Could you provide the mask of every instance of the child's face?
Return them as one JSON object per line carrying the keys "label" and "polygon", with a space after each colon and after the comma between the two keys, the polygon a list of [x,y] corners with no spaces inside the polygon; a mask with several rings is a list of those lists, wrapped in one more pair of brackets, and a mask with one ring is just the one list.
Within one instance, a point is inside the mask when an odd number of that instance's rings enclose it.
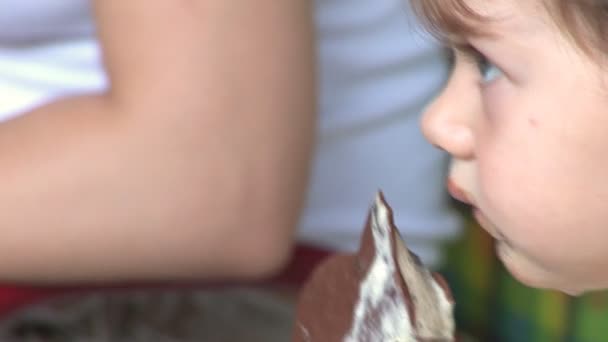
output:
{"label": "child's face", "polygon": [[452,154],[453,160],[448,185],[454,195],[472,204],[480,224],[496,238],[499,256],[511,272],[524,283],[537,287],[553,288],[574,294],[593,289],[608,287],[608,89],[601,76],[606,70],[584,54],[561,32],[539,1],[469,0],[470,7],[496,19],[482,24],[486,32],[495,32],[494,36],[466,40],[487,59],[477,56],[478,63],[466,53],[456,51],[455,69],[445,89],[429,108],[423,119],[423,130],[430,141]]}

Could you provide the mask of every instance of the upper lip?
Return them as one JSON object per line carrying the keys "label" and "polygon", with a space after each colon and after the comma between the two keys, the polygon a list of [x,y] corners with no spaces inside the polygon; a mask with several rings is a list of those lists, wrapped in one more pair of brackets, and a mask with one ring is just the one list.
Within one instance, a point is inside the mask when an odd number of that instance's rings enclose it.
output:
{"label": "upper lip", "polygon": [[470,205],[472,204],[472,200],[470,195],[454,182],[452,179],[448,178],[446,182],[446,186],[449,193],[453,198],[459,201]]}
{"label": "upper lip", "polygon": [[495,226],[491,225],[484,214],[478,209],[473,201],[472,197],[469,193],[464,190],[459,186],[453,180],[448,178],[446,182],[446,186],[448,191],[452,197],[459,201],[472,206],[474,211],[474,215],[479,224],[484,228],[497,240],[503,241],[506,245],[513,246]]}

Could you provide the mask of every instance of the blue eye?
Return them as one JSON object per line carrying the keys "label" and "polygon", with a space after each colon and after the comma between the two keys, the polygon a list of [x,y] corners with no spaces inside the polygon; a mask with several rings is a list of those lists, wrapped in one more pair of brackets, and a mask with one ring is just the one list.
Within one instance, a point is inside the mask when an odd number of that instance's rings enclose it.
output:
{"label": "blue eye", "polygon": [[485,55],[475,48],[473,45],[465,43],[460,43],[453,45],[455,51],[460,53],[466,60],[478,69],[479,74],[481,77],[481,84],[488,84],[498,79],[504,75],[502,70],[488,59]]}
{"label": "blue eye", "polygon": [[475,55],[476,64],[482,77],[483,83],[490,83],[503,75],[502,71],[482,54],[478,52]]}

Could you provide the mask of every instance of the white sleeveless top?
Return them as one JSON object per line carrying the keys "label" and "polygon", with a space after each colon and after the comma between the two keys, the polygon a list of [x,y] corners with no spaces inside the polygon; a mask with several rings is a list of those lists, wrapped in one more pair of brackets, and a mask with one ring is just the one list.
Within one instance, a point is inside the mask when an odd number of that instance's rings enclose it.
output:
{"label": "white sleeveless top", "polygon": [[[444,155],[430,147],[422,138],[418,125],[420,112],[443,83],[447,74],[447,66],[439,47],[425,40],[416,32],[413,20],[404,0],[316,0],[316,20],[318,37],[320,137],[307,204],[300,223],[299,238],[303,241],[330,248],[349,250],[356,248],[367,211],[377,189],[383,189],[396,214],[396,223],[412,248],[428,263],[435,263],[439,258],[438,242],[451,237],[459,231],[457,216],[449,209],[443,186]],[[0,0],[0,120],[6,120],[59,96],[102,90],[107,84],[96,41],[89,0]]]}

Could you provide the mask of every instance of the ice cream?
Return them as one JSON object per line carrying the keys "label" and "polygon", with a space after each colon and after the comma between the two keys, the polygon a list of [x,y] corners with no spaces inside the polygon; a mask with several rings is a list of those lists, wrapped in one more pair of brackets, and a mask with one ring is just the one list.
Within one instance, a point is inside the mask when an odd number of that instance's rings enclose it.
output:
{"label": "ice cream", "polygon": [[380,192],[370,210],[358,253],[332,256],[319,265],[299,295],[293,342],[375,342],[454,341],[455,327],[453,312],[454,302],[446,282],[438,275],[427,270],[416,256],[407,249],[393,222],[392,211]]}

